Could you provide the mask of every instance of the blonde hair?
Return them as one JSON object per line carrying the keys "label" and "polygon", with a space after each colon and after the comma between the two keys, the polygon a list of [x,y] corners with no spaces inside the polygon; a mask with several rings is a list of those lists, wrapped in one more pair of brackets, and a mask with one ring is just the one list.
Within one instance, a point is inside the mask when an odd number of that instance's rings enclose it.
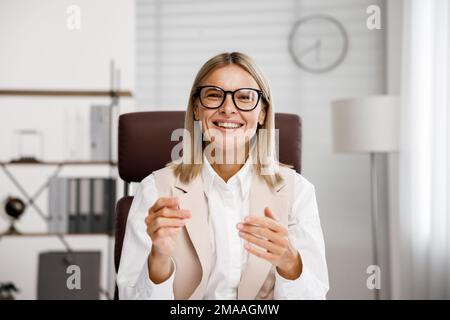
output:
{"label": "blonde hair", "polygon": [[[265,111],[265,119],[263,125],[258,124],[256,135],[258,150],[258,154],[254,167],[259,175],[272,187],[283,181],[283,177],[279,174],[278,165],[288,166],[278,162],[276,158],[276,146],[272,134],[275,129],[272,98],[268,82],[251,57],[239,52],[234,52],[230,53],[222,53],[213,57],[204,64],[198,72],[191,88],[184,124],[187,136],[183,137],[183,160],[180,162],[173,161],[167,165],[173,168],[175,176],[184,183],[188,183],[200,174],[202,165],[195,162],[194,159],[198,159],[199,155],[195,154],[203,150],[194,150],[194,105],[197,98],[196,93],[197,89],[212,71],[225,66],[234,64],[242,68],[250,74],[258,84],[262,92],[262,107]],[[262,131],[262,142],[259,133],[259,129],[267,129]],[[269,174],[261,174],[267,170],[272,173]],[[266,160],[264,164],[261,161],[261,157]]]}

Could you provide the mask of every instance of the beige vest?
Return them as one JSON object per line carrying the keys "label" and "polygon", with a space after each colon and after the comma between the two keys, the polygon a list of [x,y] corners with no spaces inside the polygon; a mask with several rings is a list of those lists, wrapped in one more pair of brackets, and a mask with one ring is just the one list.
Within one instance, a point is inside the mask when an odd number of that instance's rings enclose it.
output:
{"label": "beige vest", "polygon": [[[187,221],[186,226],[178,236],[175,251],[173,258],[176,262],[177,270],[174,281],[174,293],[175,299],[202,299],[211,270],[213,256],[208,221],[208,209],[207,200],[204,191],[201,175],[194,179],[188,184],[184,184],[173,175],[172,170],[167,167],[154,172],[155,181],[159,196],[177,196],[180,201],[180,208],[191,210],[192,218]],[[292,204],[292,194],[295,171],[285,167],[280,167],[280,172],[285,181],[274,188],[270,187],[262,178],[254,173],[250,193],[250,214],[264,215],[264,207],[269,207],[277,218],[283,225],[288,226]],[[269,262],[250,254],[247,263],[240,280],[237,295],[237,299],[273,299],[273,292],[275,281],[275,268]]]}

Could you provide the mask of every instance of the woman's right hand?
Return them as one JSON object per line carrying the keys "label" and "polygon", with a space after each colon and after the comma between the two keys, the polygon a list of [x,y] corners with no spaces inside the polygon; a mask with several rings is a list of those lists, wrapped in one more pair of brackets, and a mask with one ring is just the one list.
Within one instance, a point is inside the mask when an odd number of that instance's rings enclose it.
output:
{"label": "woman's right hand", "polygon": [[176,198],[168,198],[160,197],[149,209],[145,222],[147,226],[147,232],[152,241],[152,249],[148,261],[149,273],[151,280],[155,283],[159,283],[166,280],[172,273],[170,266],[171,266],[170,258],[173,254],[175,247],[177,235],[185,225],[187,219],[191,218],[191,214],[189,210],[183,210],[179,208],[179,200]]}

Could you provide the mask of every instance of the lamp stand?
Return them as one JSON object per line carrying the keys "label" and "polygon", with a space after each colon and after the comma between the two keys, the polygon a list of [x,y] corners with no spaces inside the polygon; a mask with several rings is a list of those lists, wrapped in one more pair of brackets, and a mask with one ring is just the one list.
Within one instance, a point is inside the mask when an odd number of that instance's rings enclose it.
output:
{"label": "lamp stand", "polygon": [[[372,236],[373,264],[379,268],[378,252],[377,239],[378,212],[378,183],[375,157],[377,155],[373,152],[370,153],[371,189],[371,214]],[[380,295],[379,288],[374,288],[374,296],[375,300],[380,300]]]}

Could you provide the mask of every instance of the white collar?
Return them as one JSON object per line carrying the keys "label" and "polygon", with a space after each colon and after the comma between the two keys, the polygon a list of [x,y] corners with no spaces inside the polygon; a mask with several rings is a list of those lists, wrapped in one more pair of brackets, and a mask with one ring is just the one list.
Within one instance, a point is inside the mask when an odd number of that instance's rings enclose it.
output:
{"label": "white collar", "polygon": [[215,181],[219,186],[228,187],[238,184],[240,191],[241,196],[244,198],[247,193],[250,189],[252,177],[252,166],[250,162],[250,156],[247,160],[241,169],[226,182],[220,177],[212,167],[205,155],[203,155],[203,162],[201,175],[203,180],[205,192],[208,195]]}

